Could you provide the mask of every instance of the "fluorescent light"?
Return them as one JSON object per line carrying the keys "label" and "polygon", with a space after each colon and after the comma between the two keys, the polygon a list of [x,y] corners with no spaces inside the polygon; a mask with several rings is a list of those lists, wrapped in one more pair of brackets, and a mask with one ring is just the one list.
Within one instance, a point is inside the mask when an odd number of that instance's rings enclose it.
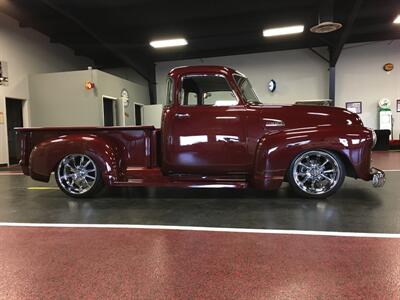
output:
{"label": "fluorescent light", "polygon": [[284,35],[299,33],[303,32],[304,30],[304,26],[302,25],[295,25],[297,26],[282,27],[276,28],[266,29],[263,31],[263,35],[264,37],[268,37]]}
{"label": "fluorescent light", "polygon": [[181,38],[177,39],[161,40],[154,41],[151,41],[150,44],[153,48],[162,48],[169,47],[184,46],[188,44],[188,43],[185,38]]}
{"label": "fluorescent light", "polygon": [[393,23],[398,24],[400,24],[400,15],[398,15],[394,21],[393,22]]}

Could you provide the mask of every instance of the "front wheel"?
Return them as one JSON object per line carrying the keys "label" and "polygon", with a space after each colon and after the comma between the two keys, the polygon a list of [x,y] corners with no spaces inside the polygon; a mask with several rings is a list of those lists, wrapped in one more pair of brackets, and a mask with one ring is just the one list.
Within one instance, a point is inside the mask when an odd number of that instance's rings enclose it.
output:
{"label": "front wheel", "polygon": [[317,150],[311,150],[303,153],[297,156],[292,162],[288,174],[288,179],[291,186],[295,191],[295,192],[301,196],[309,198],[327,198],[338,190],[344,181],[345,175],[345,167],[339,157],[333,153],[327,151]]}
{"label": "front wheel", "polygon": [[95,163],[89,156],[82,154],[71,154],[63,158],[60,162],[55,173],[56,181],[60,189],[69,196],[77,198],[82,198],[91,196],[100,190],[103,185],[100,170]]}

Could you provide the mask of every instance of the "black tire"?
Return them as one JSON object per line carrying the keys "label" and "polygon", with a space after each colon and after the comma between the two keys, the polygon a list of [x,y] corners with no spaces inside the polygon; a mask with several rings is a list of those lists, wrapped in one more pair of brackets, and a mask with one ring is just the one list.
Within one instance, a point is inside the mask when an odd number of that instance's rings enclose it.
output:
{"label": "black tire", "polygon": [[[69,196],[75,198],[90,198],[97,194],[104,186],[104,184],[101,175],[101,170],[93,159],[84,154],[70,154],[63,158],[56,167],[55,174],[55,178],[60,190]],[[82,159],[84,156],[83,164],[88,164],[88,169],[84,170],[83,166],[81,161],[81,166],[78,166],[72,162]],[[68,167],[69,164],[73,164],[72,168]],[[83,185],[82,190],[80,190],[80,185]]]}
{"label": "black tire", "polygon": [[[299,154],[292,161],[287,174],[288,181],[291,187],[295,192],[298,195],[305,198],[325,199],[335,193],[343,184],[346,174],[346,169],[341,159],[334,153],[324,150],[309,150]],[[304,164],[303,157],[305,160],[308,155],[310,164]],[[314,187],[317,182],[320,187],[319,191]],[[333,170],[337,170],[337,174],[333,172],[329,172],[332,174],[324,173]],[[325,170],[325,166],[330,166],[332,170]],[[324,164],[322,158],[326,159],[328,162]],[[299,168],[303,168],[304,172],[299,172]],[[330,180],[324,178],[329,177]],[[326,181],[326,185],[322,184]],[[306,178],[310,175],[309,179]],[[317,175],[320,173],[323,175]],[[306,166],[309,167],[307,170]],[[325,177],[320,177],[324,175]],[[302,183],[305,179],[306,181]]]}

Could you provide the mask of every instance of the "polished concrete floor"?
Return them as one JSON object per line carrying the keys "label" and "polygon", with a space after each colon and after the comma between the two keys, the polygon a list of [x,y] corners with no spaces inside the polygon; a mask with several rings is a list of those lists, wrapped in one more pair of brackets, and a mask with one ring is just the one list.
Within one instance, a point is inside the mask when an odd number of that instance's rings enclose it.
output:
{"label": "polished concrete floor", "polygon": [[11,175],[0,176],[0,222],[71,223],[131,224],[173,225],[190,226],[279,229],[388,233],[400,233],[400,194],[399,190],[400,172],[392,171],[387,173],[387,182],[384,188],[378,189],[372,188],[371,183],[347,178],[340,192],[326,200],[318,200],[302,199],[293,194],[287,184],[275,192],[269,192],[254,190],[207,189],[133,189],[119,188],[106,191],[95,199],[85,200],[73,200],[57,189],[54,179],[48,184],[36,182],[25,176]]}

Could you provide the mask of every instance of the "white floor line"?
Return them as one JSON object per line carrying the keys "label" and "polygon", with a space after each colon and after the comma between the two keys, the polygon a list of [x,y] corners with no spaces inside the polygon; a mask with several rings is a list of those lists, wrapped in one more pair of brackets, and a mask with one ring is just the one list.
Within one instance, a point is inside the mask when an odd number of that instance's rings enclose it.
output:
{"label": "white floor line", "polygon": [[161,230],[170,230],[193,231],[216,232],[248,233],[276,234],[285,235],[298,235],[321,236],[352,237],[383,238],[400,238],[400,234],[394,233],[373,233],[345,232],[323,231],[293,230],[258,229],[244,228],[234,228],[212,227],[181,226],[157,225],[141,225],[119,224],[74,224],[52,223],[22,223],[0,222],[0,227],[29,227],[62,228],[89,228],[112,229],[138,229]]}
{"label": "white floor line", "polygon": [[385,172],[400,172],[400,169],[389,169],[387,170],[382,170]]}

